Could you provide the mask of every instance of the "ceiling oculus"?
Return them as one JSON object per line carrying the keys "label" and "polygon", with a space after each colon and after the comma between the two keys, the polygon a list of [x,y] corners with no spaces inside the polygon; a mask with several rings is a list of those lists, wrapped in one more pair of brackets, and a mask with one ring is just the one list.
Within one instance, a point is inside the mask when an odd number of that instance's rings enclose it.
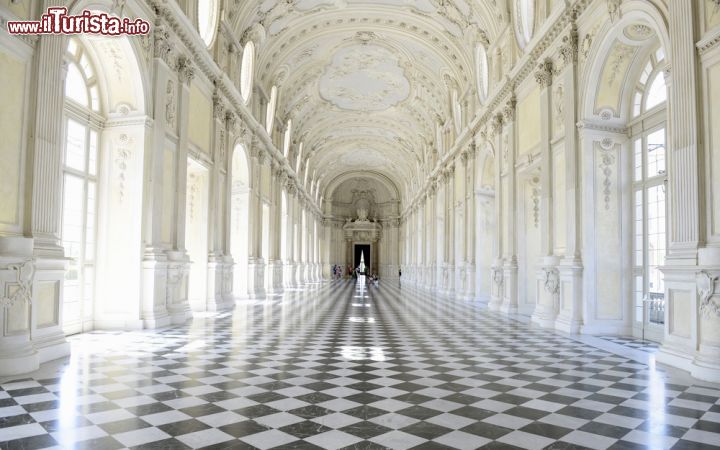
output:
{"label": "ceiling oculus", "polygon": [[322,98],[342,109],[357,111],[382,111],[398,104],[409,96],[410,85],[408,80],[405,76],[396,56],[385,48],[380,46],[359,44],[341,49],[337,52],[319,80],[319,88]]}

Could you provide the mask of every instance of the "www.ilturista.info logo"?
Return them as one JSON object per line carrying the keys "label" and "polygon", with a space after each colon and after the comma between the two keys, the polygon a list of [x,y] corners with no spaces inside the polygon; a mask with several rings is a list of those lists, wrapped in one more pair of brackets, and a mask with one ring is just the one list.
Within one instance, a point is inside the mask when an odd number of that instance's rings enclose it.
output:
{"label": "www.ilturista.info logo", "polygon": [[114,17],[105,13],[85,10],[78,15],[68,15],[66,7],[50,7],[39,21],[8,21],[7,26],[9,34],[25,35],[36,34],[80,34],[85,33],[107,35],[111,36],[118,35],[135,35],[148,34],[150,30],[149,22],[140,18],[134,19]]}

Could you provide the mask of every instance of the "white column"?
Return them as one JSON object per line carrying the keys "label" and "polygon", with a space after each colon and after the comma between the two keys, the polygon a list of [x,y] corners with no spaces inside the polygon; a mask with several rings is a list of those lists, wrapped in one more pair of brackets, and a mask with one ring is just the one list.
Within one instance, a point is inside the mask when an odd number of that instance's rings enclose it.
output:
{"label": "white column", "polygon": [[580,204],[581,193],[580,172],[580,145],[576,125],[578,120],[576,101],[578,97],[577,88],[578,34],[574,24],[564,38],[561,52],[564,68],[556,77],[562,82],[564,95],[561,100],[563,104],[564,137],[565,173],[565,197],[555,200],[564,203],[566,215],[565,234],[566,247],[565,254],[558,267],[560,279],[559,298],[559,310],[555,325],[556,329],[569,333],[578,333],[582,324],[582,304],[583,290],[582,279],[583,269],[580,245],[580,232],[582,224]]}
{"label": "white column", "polygon": [[491,271],[491,291],[490,300],[488,306],[490,310],[499,310],[502,304],[504,285],[503,254],[504,256],[503,235],[505,232],[505,222],[503,219],[503,203],[504,197],[508,195],[503,189],[503,168],[505,164],[503,163],[502,134],[502,114],[497,114],[493,119],[490,126],[491,134],[491,139],[495,153],[495,201],[494,216],[496,219],[496,224],[494,232],[495,242],[493,260]]}
{"label": "white column", "polygon": [[541,193],[540,208],[540,256],[538,261],[527,261],[528,269],[537,262],[537,271],[527,270],[528,277],[535,271],[537,279],[537,304],[531,318],[533,322],[543,327],[549,328],[554,327],[559,296],[559,274],[556,267],[559,260],[553,254],[553,221],[552,212],[553,208],[552,159],[552,153],[550,145],[551,135],[551,119],[550,91],[552,87],[553,63],[548,59],[541,63],[535,73],[535,77],[540,89],[541,157],[540,188]]}
{"label": "white column", "polygon": [[503,279],[503,302],[500,310],[507,313],[515,313],[517,309],[517,303],[518,266],[517,262],[516,191],[515,157],[516,153],[515,102],[514,98],[507,102],[503,111],[503,123],[504,131],[507,135],[507,148],[502,148],[503,158],[507,158],[506,172],[507,182],[506,191],[502,193],[507,196],[507,201],[502,202],[507,205],[507,223],[503,224],[507,238],[506,242],[507,246],[504,250]]}
{"label": "white column", "polygon": [[248,248],[249,257],[248,266],[248,298],[265,298],[264,278],[265,264],[261,250],[262,246],[262,178],[262,165],[267,163],[268,157],[263,149],[261,149],[259,140],[254,136],[252,144],[250,163],[251,179],[251,184],[249,212],[249,234],[250,236]]}

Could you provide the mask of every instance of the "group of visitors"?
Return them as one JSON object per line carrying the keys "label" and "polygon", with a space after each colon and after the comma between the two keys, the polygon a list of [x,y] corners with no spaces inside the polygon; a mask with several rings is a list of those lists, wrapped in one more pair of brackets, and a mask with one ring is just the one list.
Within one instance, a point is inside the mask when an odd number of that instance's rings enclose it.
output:
{"label": "group of visitors", "polygon": [[332,268],[332,279],[334,280],[338,280],[342,278],[343,274],[343,270],[342,266],[338,265],[333,265]]}

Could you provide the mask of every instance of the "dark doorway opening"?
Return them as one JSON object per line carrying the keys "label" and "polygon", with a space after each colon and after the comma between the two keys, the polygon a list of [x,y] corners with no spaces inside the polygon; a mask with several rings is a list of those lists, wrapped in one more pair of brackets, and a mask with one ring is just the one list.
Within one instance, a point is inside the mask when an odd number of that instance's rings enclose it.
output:
{"label": "dark doorway opening", "polygon": [[355,244],[354,249],[354,268],[358,268],[360,265],[361,255],[364,255],[365,271],[361,274],[369,274],[371,269],[370,266],[370,244]]}

